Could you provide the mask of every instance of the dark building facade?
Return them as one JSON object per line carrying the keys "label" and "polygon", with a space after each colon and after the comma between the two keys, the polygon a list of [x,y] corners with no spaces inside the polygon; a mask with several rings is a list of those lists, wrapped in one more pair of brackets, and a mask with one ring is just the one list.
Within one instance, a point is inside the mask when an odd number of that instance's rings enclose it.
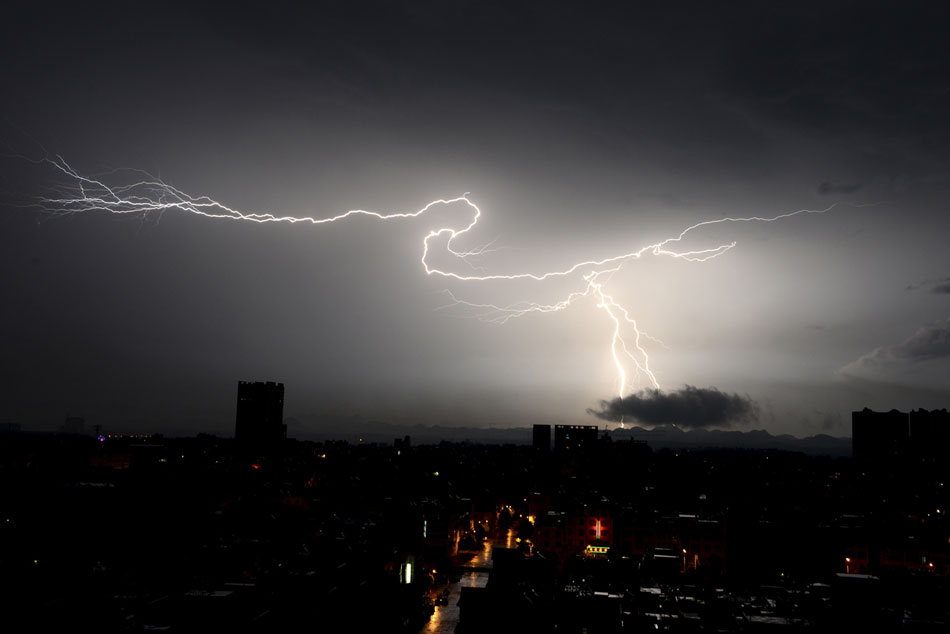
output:
{"label": "dark building facade", "polygon": [[286,438],[286,426],[283,421],[284,384],[272,382],[251,382],[239,381],[238,386],[237,411],[236,415],[235,438],[240,444],[270,446]]}
{"label": "dark building facade", "polygon": [[61,433],[80,435],[85,434],[84,419],[80,417],[67,417],[60,429]]}
{"label": "dark building facade", "polygon": [[929,462],[940,462],[945,460],[946,453],[950,440],[950,413],[946,409],[930,411],[920,409],[909,412],[909,418],[910,448],[914,455],[920,459]]}
{"label": "dark building facade", "polygon": [[582,450],[586,448],[590,448],[597,444],[598,436],[598,427],[589,425],[555,425],[555,451],[560,452]]}
{"label": "dark building facade", "polygon": [[934,462],[942,459],[950,437],[950,413],[946,410],[914,410],[909,413],[892,410],[888,412],[875,412],[866,408],[859,412],[852,412],[852,438],[854,458],[859,461],[884,463],[889,461],[910,459]]}
{"label": "dark building facade", "polygon": [[892,410],[888,412],[876,412],[866,408],[859,412],[852,412],[852,432],[853,456],[856,460],[867,461],[892,460],[905,454],[909,437],[909,426],[907,413]]}
{"label": "dark building facade", "polygon": [[551,446],[551,426],[544,424],[533,424],[533,446],[534,450],[545,453],[550,452]]}

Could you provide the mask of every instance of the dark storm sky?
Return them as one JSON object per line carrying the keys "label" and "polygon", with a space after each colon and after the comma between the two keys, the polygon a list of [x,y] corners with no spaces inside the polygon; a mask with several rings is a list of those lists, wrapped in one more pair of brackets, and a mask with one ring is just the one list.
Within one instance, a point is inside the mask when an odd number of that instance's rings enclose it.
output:
{"label": "dark storm sky", "polygon": [[159,220],[91,213],[56,219],[16,205],[63,182],[52,169],[14,157],[59,154],[84,173],[128,167],[148,170],[191,195],[206,195],[243,211],[324,217],[350,209],[414,211],[431,200],[469,192],[485,215],[464,247],[493,243],[499,250],[477,261],[490,273],[540,272],[639,248],[702,220],[834,207],[830,212],[766,225],[717,226],[695,237],[703,246],[736,240],[737,248],[703,265],[655,257],[632,263],[611,278],[608,289],[662,345],[649,344],[651,363],[664,390],[708,386],[755,401],[753,426],[777,432],[848,434],[851,409],[950,406],[950,257],[947,253],[950,152],[949,10],[938,3],[517,3],[509,2],[317,3],[307,8],[276,2],[195,7],[190,3],[21,3],[8,3],[0,20],[3,208],[0,223],[1,417],[31,428],[56,428],[68,413],[116,430],[231,431],[237,380],[282,380],[287,390],[285,414],[311,425],[330,417],[494,426],[597,421],[586,410],[615,395],[618,380],[610,355],[611,324],[590,298],[558,314],[529,315],[500,326],[481,322],[464,311],[440,311],[446,289],[470,302],[558,301],[567,286],[493,283],[465,284],[425,276],[419,262],[422,238],[437,218],[382,223],[363,218],[321,227],[217,221],[168,212]]}

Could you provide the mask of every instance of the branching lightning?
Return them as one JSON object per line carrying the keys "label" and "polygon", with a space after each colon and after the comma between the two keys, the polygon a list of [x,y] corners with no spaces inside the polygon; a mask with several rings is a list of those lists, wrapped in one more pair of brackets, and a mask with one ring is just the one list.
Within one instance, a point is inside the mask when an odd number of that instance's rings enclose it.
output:
{"label": "branching lightning", "polygon": [[[585,260],[553,271],[489,274],[471,262],[473,258],[493,252],[492,244],[468,251],[455,250],[453,243],[476,227],[482,211],[469,197],[468,191],[459,197],[434,200],[416,211],[388,213],[357,209],[327,217],[285,216],[268,213],[245,213],[205,196],[194,197],[145,172],[124,170],[137,175],[138,180],[130,184],[108,186],[106,179],[118,172],[91,177],[80,174],[61,157],[41,159],[66,177],[64,185],[53,191],[53,195],[39,198],[37,204],[44,212],[59,215],[99,212],[147,217],[177,211],[209,218],[255,222],[323,225],[341,221],[354,216],[367,216],[384,221],[417,218],[438,207],[457,206],[466,212],[458,224],[430,230],[423,238],[421,264],[426,274],[468,283],[523,280],[541,282],[555,278],[578,278],[578,287],[561,300],[551,304],[524,302],[507,305],[482,304],[465,301],[446,290],[451,306],[463,307],[479,319],[500,324],[533,313],[552,313],[561,311],[587,298],[593,298],[596,308],[603,309],[612,327],[610,353],[618,375],[618,394],[622,398],[629,388],[645,382],[657,390],[660,384],[651,366],[647,343],[664,345],[643,331],[629,312],[606,291],[606,282],[628,262],[652,255],[700,263],[722,256],[736,246],[735,241],[700,250],[681,250],[677,248],[691,232],[703,227],[727,223],[772,222],[805,214],[823,214],[834,206],[818,210],[803,209],[770,217],[725,217],[693,224],[671,237],[626,253],[600,259]],[[465,274],[440,268],[430,263],[430,252],[436,251],[436,245],[441,245],[444,252],[467,267]]]}

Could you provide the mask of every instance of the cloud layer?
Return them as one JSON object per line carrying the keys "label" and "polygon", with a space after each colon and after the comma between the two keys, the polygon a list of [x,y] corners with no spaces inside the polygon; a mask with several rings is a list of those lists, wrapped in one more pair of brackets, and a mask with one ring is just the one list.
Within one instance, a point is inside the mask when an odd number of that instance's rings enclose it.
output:
{"label": "cloud layer", "polygon": [[950,278],[946,278],[936,283],[930,290],[932,293],[939,294],[950,294]]}
{"label": "cloud layer", "polygon": [[913,335],[894,345],[879,347],[850,363],[839,370],[840,374],[851,377],[878,378],[883,375],[892,375],[907,370],[916,363],[940,359],[950,358],[950,318],[921,326]]}
{"label": "cloud layer", "polygon": [[822,182],[818,188],[818,193],[822,195],[841,194],[851,194],[862,188],[863,184],[861,183],[848,184],[844,183],[840,183]]}
{"label": "cloud layer", "polygon": [[916,284],[911,284],[906,287],[906,290],[911,291],[921,289],[927,289],[930,293],[937,294],[950,294],[950,277],[946,277],[936,280],[925,280]]}
{"label": "cloud layer", "polygon": [[616,422],[633,419],[641,423],[652,425],[671,424],[693,428],[729,426],[734,423],[747,423],[757,418],[757,407],[754,401],[747,396],[725,393],[713,387],[703,388],[687,385],[681,389],[671,392],[649,390],[625,397],[602,401],[598,410],[588,408],[587,412],[602,419]]}

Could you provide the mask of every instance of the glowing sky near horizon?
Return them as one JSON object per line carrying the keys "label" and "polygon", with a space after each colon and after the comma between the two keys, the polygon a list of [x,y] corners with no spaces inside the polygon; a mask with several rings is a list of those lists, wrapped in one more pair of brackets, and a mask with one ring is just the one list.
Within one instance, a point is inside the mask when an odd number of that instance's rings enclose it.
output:
{"label": "glowing sky near horizon", "polygon": [[532,313],[498,325],[478,307],[552,306],[587,288],[582,277],[480,284],[420,272],[422,237],[468,217],[450,206],[394,223],[362,217],[327,226],[210,222],[208,218],[165,213],[160,220],[88,214],[46,221],[19,204],[49,189],[49,174],[12,156],[61,155],[86,176],[125,166],[144,169],[184,193],[211,197],[245,213],[325,217],[356,207],[391,212],[419,210],[428,201],[467,195],[482,211],[477,228],[456,241],[462,262],[433,237],[430,267],[470,277],[551,271],[657,244],[702,221],[834,208],[832,213],[772,223],[711,225],[692,231],[683,251],[738,244],[707,263],[651,255],[608,276],[607,294],[663,345],[649,343],[650,369],[661,387],[706,386],[750,396],[760,405],[757,426],[780,432],[848,434],[851,409],[949,406],[950,293],[946,292],[950,126],[946,121],[947,69],[939,62],[948,15],[943,7],[904,11],[823,2],[821,19],[806,6],[767,11],[758,5],[586,7],[545,3],[392,5],[368,3],[226,11],[174,2],[156,15],[131,6],[87,10],[64,3],[46,10],[17,5],[0,29],[0,46],[11,63],[0,69],[3,154],[0,297],[7,394],[0,418],[55,429],[67,413],[130,429],[230,430],[234,380],[281,380],[287,385],[287,413],[305,427],[328,419],[495,425],[593,421],[585,410],[620,392],[608,316],[591,295],[552,316]]}
{"label": "glowing sky near horizon", "polygon": [[[695,248],[683,248],[693,232],[719,225],[754,223],[773,223],[803,215],[828,213],[834,205],[821,209],[802,209],[772,216],[724,217],[695,223],[657,242],[617,254],[604,255],[543,272],[491,273],[471,261],[494,252],[490,245],[459,251],[452,245],[475,229],[482,212],[467,194],[431,201],[415,211],[389,212],[353,209],[329,216],[295,216],[269,212],[243,212],[205,195],[194,196],[184,192],[153,175],[137,170],[113,170],[104,175],[90,176],[80,173],[61,156],[30,161],[54,169],[67,181],[48,196],[38,196],[32,206],[55,217],[99,213],[134,217],[146,221],[155,216],[156,223],[167,211],[191,214],[214,220],[228,220],[260,224],[277,223],[321,226],[363,216],[382,221],[408,220],[430,215],[440,208],[462,208],[466,213],[450,224],[429,229],[422,241],[420,262],[427,275],[465,283],[504,283],[524,280],[539,283],[561,278],[579,278],[580,287],[556,302],[546,303],[524,300],[505,305],[468,302],[445,290],[451,301],[446,307],[459,307],[469,310],[479,319],[501,324],[526,315],[559,313],[586,299],[592,299],[596,308],[603,310],[608,318],[610,335],[610,356],[617,373],[617,397],[621,399],[644,381],[648,389],[660,390],[660,385],[651,367],[646,345],[664,343],[642,330],[626,308],[615,301],[607,287],[610,278],[626,265],[649,256],[676,259],[694,263],[705,263],[726,254],[738,244],[734,241]],[[444,250],[456,266],[465,265],[460,272],[435,266],[430,262],[430,250]],[[379,306],[378,312],[385,314],[387,307]]]}

